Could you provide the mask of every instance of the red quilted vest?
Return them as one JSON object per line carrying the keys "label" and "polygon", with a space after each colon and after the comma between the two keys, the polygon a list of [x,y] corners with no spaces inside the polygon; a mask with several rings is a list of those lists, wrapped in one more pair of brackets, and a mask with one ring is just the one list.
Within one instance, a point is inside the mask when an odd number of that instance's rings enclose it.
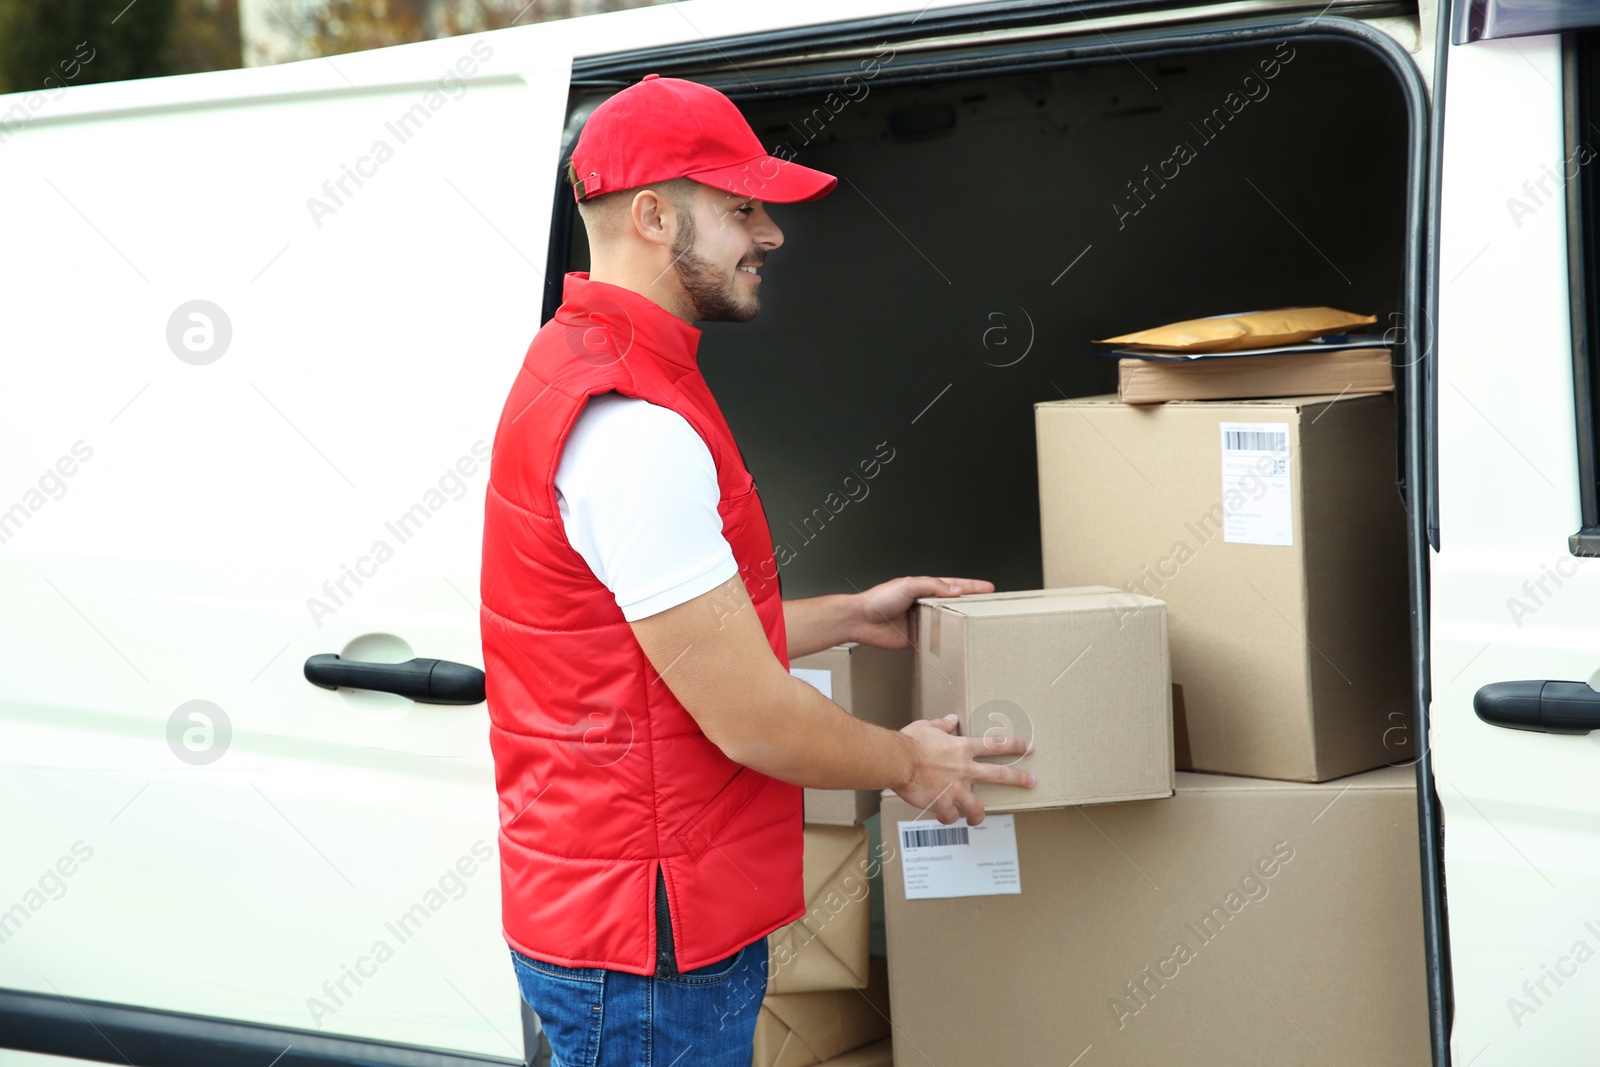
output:
{"label": "red quilted vest", "polygon": [[641,295],[576,272],[565,275],[563,304],[535,336],[508,398],[496,432],[487,493],[481,580],[481,625],[491,742],[499,799],[503,926],[510,947],[541,961],[649,974],[656,970],[656,870],[664,871],[677,966],[685,971],[711,964],[805,914],[802,881],[802,790],[731,761],[707,737],[654,671],[611,595],[565,538],[555,499],[554,475],[562,446],[587,396],[614,390],[680,413],[708,444],[717,470],[723,528],[774,655],[787,668],[786,637],[769,528],[751,476],[696,363],[700,331]]}

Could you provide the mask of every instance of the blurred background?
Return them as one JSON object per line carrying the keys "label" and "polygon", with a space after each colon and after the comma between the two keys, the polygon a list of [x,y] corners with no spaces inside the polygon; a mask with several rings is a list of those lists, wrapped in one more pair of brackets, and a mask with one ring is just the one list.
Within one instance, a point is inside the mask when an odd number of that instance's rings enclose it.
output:
{"label": "blurred background", "polygon": [[94,56],[68,77],[75,83],[112,81],[280,63],[391,45],[667,2],[659,0],[252,0],[0,0],[0,93],[45,88],[61,56]]}

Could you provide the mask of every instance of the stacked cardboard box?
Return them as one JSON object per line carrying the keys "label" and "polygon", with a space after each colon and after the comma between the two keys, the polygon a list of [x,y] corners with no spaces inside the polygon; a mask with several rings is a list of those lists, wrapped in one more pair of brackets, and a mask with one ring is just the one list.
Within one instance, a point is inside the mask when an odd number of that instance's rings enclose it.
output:
{"label": "stacked cardboard box", "polygon": [[1036,408],[1044,575],[1047,585],[1104,582],[1133,595],[1159,597],[1167,606],[1174,683],[1180,688],[1176,718],[1178,768],[1316,782],[1408,759],[1414,746],[1410,722],[1408,598],[1403,510],[1394,486],[1394,406],[1390,394],[1356,396],[1127,406],[1110,397],[1040,403]]}
{"label": "stacked cardboard box", "polygon": [[756,1024],[755,1067],[809,1067],[888,1036],[889,1008],[886,967],[882,958],[870,956],[870,878],[880,873],[880,864],[869,855],[869,834],[865,827],[809,826],[805,828],[804,880],[807,915],[769,936],[769,966],[766,993]]}
{"label": "stacked cardboard box", "polygon": [[886,962],[882,957],[872,957],[871,978],[865,989],[852,988],[801,993],[768,993],[761,1006],[755,1034],[753,1067],[803,1067],[832,1062],[834,1058],[882,1041],[891,1034]]}
{"label": "stacked cardboard box", "polygon": [[1387,348],[1379,346],[1366,348],[1343,348],[1320,352],[1299,351],[1280,354],[1236,355],[1178,359],[1166,355],[1119,359],[1118,399],[1127,404],[1147,404],[1178,400],[1211,400],[1319,394],[1339,395],[1393,391],[1391,355]]}
{"label": "stacked cardboard box", "polygon": [[[855,717],[896,731],[913,720],[911,664],[910,650],[887,650],[850,642],[792,660],[791,673],[809,683]],[[807,788],[804,792],[805,819],[806,825],[854,826],[878,811],[878,790],[828,790]]]}
{"label": "stacked cardboard box", "polygon": [[866,988],[869,980],[870,912],[868,874],[878,869],[869,860],[867,831],[861,827],[809,827],[805,828],[804,891],[808,914],[769,936],[769,995]]}
{"label": "stacked cardboard box", "polygon": [[[890,973],[897,1059],[921,1063],[917,1050],[937,1050],[939,1063],[1065,1064],[1092,1047],[1084,1063],[1132,1067],[1169,1062],[1201,1067],[1236,1065],[1414,1067],[1429,1058],[1414,789],[1410,769],[1386,768],[1336,782],[1312,784],[1182,773],[1174,798],[987,817],[964,844],[937,844],[916,836],[917,810],[890,794],[883,803]],[[940,896],[941,884],[960,890],[962,851],[974,851],[979,828],[998,836],[1001,820],[1012,824],[1017,878],[1008,890],[979,897]]]}
{"label": "stacked cardboard box", "polygon": [[[882,899],[881,864],[869,855],[868,820],[876,822],[880,791],[808,789],[804,790],[806,916],[769,937],[769,978],[756,1029],[755,1067],[809,1067],[816,1064],[868,1067],[891,1067],[887,967],[881,956],[872,956],[874,912],[872,898]],[[790,671],[859,719],[890,729],[901,729],[913,719],[910,650],[883,650],[851,641],[792,661]]]}
{"label": "stacked cardboard box", "polygon": [[[1411,1064],[1429,1054],[1413,774],[1400,766],[1412,753],[1403,514],[1393,488],[1393,400],[1383,395],[1128,407],[1108,397],[1037,405],[1045,584],[1111,586],[925,601],[916,610],[915,710],[921,718],[960,712],[966,734],[995,730],[1032,736],[1037,751],[1019,763],[1039,775],[1039,790],[982,790],[988,816],[978,826],[942,825],[887,792],[880,811],[896,1053],[907,1063],[930,1047],[958,1063],[1072,1062],[1090,1051],[1099,1064]],[[1159,745],[1147,711],[1160,694],[1171,694],[1172,744]],[[948,975],[959,968],[963,1010],[947,1009]],[[1046,609],[1051,596],[1081,602],[1076,615]],[[1096,717],[1108,711],[1127,731],[1106,730]]]}
{"label": "stacked cardboard box", "polygon": [[973,791],[988,811],[999,812],[1169,796],[1173,789],[1172,715],[1164,605],[1153,598],[1127,595],[1106,587],[1020,591],[918,600],[912,622],[916,653],[913,682],[918,717],[932,719],[956,713],[964,736],[1019,736],[1034,741],[1035,751],[1023,757],[997,757],[987,761],[1011,763],[1036,775],[1035,788],[978,783]]}
{"label": "stacked cardboard box", "polygon": [[[911,720],[913,699],[924,717],[960,712],[963,732],[1026,733],[1039,745],[1035,754],[1013,760],[1037,774],[1039,791],[983,786],[984,802],[994,810],[1171,795],[1173,777],[1172,732],[1164,613],[1158,600],[1128,597],[1103,588],[924,599],[913,616],[915,656],[851,645],[796,660],[791,669],[857,716],[897,729]],[[758,1019],[755,1054],[757,1067],[804,1067],[826,1061],[859,1067],[893,1063],[888,1034],[889,1007],[887,966],[881,957],[869,957],[870,899],[884,850],[868,854],[869,833],[855,824],[875,816],[880,796],[807,790],[807,823],[836,820],[844,826],[806,826],[806,917],[772,936],[768,991]]]}

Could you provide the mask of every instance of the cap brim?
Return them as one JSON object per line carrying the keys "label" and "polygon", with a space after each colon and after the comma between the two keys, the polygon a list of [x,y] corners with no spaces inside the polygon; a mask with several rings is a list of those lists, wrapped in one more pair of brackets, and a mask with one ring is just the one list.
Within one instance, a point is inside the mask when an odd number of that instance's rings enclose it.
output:
{"label": "cap brim", "polygon": [[818,170],[765,154],[743,163],[685,175],[693,180],[734,194],[772,203],[791,203],[815,200],[831,192],[837,183],[837,177]]}

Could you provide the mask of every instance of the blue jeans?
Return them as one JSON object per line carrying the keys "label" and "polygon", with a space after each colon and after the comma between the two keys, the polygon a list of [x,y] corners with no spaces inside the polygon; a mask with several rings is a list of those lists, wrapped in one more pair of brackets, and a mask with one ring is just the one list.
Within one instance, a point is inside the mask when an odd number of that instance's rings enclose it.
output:
{"label": "blue jeans", "polygon": [[551,1067],[750,1067],[757,1014],[765,993],[768,965],[768,943],[763,937],[719,962],[681,974],[646,976],[599,968],[572,968],[536,960],[511,950],[521,995],[540,1018],[553,1053]]}

